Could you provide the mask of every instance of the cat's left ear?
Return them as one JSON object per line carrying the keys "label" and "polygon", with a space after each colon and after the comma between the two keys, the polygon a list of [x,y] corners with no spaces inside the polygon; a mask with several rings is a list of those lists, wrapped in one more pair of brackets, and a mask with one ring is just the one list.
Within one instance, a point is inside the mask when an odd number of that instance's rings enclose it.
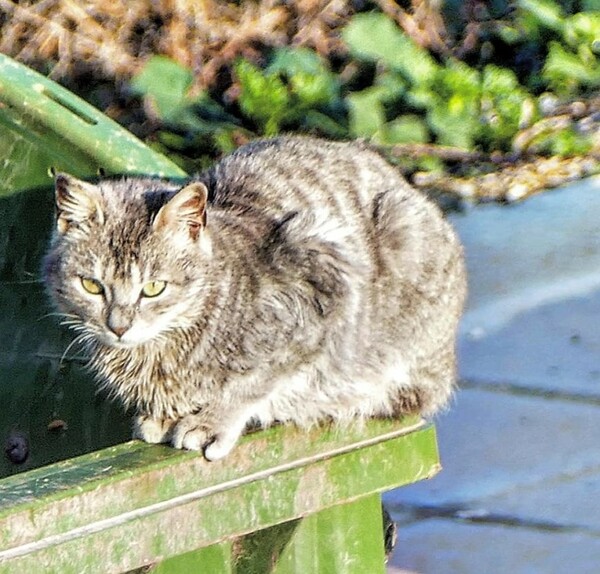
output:
{"label": "cat's left ear", "polygon": [[206,226],[206,207],[208,195],[208,191],[205,185],[200,182],[194,182],[184,187],[173,196],[159,211],[154,221],[154,225],[155,229],[170,229],[175,232],[183,230],[187,232],[193,241],[197,240],[201,232]]}
{"label": "cat's left ear", "polygon": [[98,187],[92,184],[78,179],[68,174],[58,173],[55,177],[55,201],[56,205],[57,229],[60,234],[64,234],[71,227],[85,227],[93,218],[102,225],[104,222],[104,214],[102,208],[102,196]]}

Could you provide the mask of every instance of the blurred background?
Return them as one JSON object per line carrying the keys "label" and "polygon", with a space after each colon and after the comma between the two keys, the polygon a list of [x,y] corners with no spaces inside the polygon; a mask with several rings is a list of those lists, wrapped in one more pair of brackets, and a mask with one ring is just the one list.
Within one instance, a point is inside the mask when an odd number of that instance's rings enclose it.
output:
{"label": "blurred background", "polygon": [[0,50],[66,86],[190,172],[203,168],[217,156],[254,137],[289,131],[309,132],[332,138],[366,138],[382,146],[418,187],[477,200],[518,200],[535,192],[597,171],[600,68],[600,0],[491,0],[416,0],[395,2],[391,0],[272,0],[231,2],[182,0],[41,0],[36,2],[0,0]]}
{"label": "blurred background", "polygon": [[[57,0],[21,1],[0,0],[0,52],[34,69],[77,94],[187,172],[199,171],[248,140],[288,132],[308,133],[334,139],[365,138],[378,148],[418,187],[436,199],[448,213],[465,244],[470,277],[470,298],[459,341],[461,386],[456,403],[438,424],[444,470],[436,479],[387,494],[384,500],[399,525],[399,543],[389,565],[389,573],[596,573],[600,562],[600,449],[596,448],[600,422],[600,343],[595,322],[600,306],[600,180],[595,176],[600,170],[600,0],[495,0],[329,1]],[[96,393],[76,348],[65,355],[70,339],[49,314],[39,276],[40,259],[49,236],[52,211],[51,176],[41,166],[34,187],[27,189],[28,168],[38,160],[17,139],[0,141],[0,217],[0,332],[5,336],[0,358],[0,430],[6,455],[0,462],[0,477],[127,440],[130,431],[127,415]],[[1,104],[0,128],[11,111]]]}

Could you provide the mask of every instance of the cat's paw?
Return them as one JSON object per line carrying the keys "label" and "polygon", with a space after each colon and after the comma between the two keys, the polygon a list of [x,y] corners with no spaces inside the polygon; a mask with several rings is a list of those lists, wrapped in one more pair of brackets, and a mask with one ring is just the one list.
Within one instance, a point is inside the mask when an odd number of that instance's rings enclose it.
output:
{"label": "cat's paw", "polygon": [[199,414],[192,414],[184,417],[176,424],[172,434],[171,443],[175,448],[191,450],[201,451],[214,435],[211,425],[207,423],[206,418]]}
{"label": "cat's paw", "polygon": [[230,434],[220,434],[215,437],[214,440],[205,447],[204,454],[205,458],[210,461],[215,461],[223,458],[229,454],[237,442],[238,436],[234,436]]}
{"label": "cat's paw", "polygon": [[169,419],[162,419],[154,418],[144,415],[139,415],[134,419],[133,428],[133,438],[137,438],[149,443],[155,444],[168,442],[170,441],[173,428],[176,421]]}
{"label": "cat's paw", "polygon": [[223,458],[230,453],[241,434],[234,429],[226,430],[219,428],[207,421],[206,417],[200,413],[186,416],[178,422],[173,431],[171,442],[174,447],[189,450],[204,451],[205,458],[210,461],[214,461]]}

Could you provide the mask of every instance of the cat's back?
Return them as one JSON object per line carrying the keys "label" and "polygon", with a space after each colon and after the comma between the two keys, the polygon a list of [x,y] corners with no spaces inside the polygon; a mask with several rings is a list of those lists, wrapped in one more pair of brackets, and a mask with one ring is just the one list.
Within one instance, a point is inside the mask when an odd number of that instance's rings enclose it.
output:
{"label": "cat's back", "polygon": [[408,186],[404,180],[384,159],[360,142],[334,142],[305,137],[283,137],[256,141],[242,147],[222,160],[199,178],[208,185],[210,201],[215,208],[249,208],[268,211],[275,216],[301,210],[318,211],[328,217],[347,219],[372,208],[374,196],[392,187],[401,187],[406,190]]}

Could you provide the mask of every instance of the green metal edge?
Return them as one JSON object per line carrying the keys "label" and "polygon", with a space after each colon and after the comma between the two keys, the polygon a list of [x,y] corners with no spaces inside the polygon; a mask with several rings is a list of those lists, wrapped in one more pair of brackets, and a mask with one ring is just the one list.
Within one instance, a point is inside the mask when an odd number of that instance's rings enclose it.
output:
{"label": "green metal edge", "polygon": [[[7,56],[0,54],[0,96],[1,106],[11,108],[11,117],[26,116],[30,124],[42,126],[43,130],[49,130],[86,153],[109,172],[122,174],[127,173],[140,173],[162,177],[180,178],[186,176],[185,172],[170,160],[149,148],[136,137],[70,91]],[[19,129],[17,124],[11,129]]]}
{"label": "green metal edge", "polygon": [[[289,426],[278,426],[242,437],[240,443],[226,460],[208,464],[198,453],[179,450],[163,445],[149,445],[140,441],[131,441],[18,474],[0,480],[0,519],[18,508],[29,512],[38,507],[44,507],[50,501],[63,499],[69,488],[76,487],[78,494],[97,489],[98,485],[118,483],[132,476],[172,469],[178,466],[194,467],[190,476],[180,474],[177,482],[163,492],[158,490],[152,494],[151,501],[144,496],[140,504],[159,501],[195,490],[199,487],[208,487],[239,478],[243,473],[250,474],[297,461],[309,461],[311,457],[326,456],[333,452],[360,447],[373,441],[378,442],[390,437],[407,434],[420,428],[425,424],[417,417],[407,417],[401,420],[373,420],[365,424],[350,424],[343,426],[323,426],[304,432]],[[130,498],[124,500],[125,510],[136,503]],[[113,507],[110,512],[120,510]]]}
{"label": "green metal edge", "polygon": [[[319,430],[302,437],[296,429],[280,428],[274,433],[260,433],[250,437],[231,457],[219,463],[207,463],[198,455],[179,458],[178,463],[164,468],[125,473],[119,481],[98,482],[92,490],[82,493],[72,486],[62,497],[22,512],[15,506],[16,514],[3,515],[0,524],[0,572],[23,572],[44,566],[44,571],[71,572],[99,572],[118,569],[125,570],[316,512],[322,509],[429,477],[440,469],[433,426],[408,427],[390,423],[382,435],[382,425],[353,430],[347,439]],[[274,458],[268,455],[273,445],[285,451]],[[83,520],[64,520],[67,515],[79,515]],[[97,561],[99,554],[103,557],[101,566]],[[294,453],[285,457],[287,448]],[[110,515],[100,511],[110,509]]]}
{"label": "green metal edge", "polygon": [[382,510],[380,494],[372,494],[351,502],[330,507],[302,518],[289,521],[220,543],[182,554],[163,560],[149,570],[150,574],[177,574],[193,572],[197,574],[270,574],[324,573],[347,574],[385,574],[385,557],[382,536]]}

